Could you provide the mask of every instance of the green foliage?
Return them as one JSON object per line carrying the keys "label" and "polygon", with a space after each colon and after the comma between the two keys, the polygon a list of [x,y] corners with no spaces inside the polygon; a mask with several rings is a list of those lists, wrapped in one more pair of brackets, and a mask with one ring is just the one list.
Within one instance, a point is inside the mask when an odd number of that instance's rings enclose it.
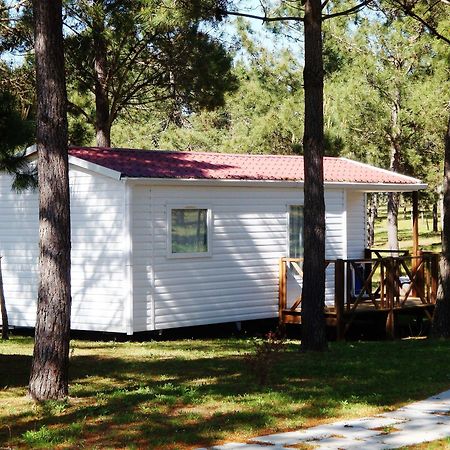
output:
{"label": "green foliage", "polygon": [[[434,41],[413,20],[386,13],[366,16],[340,17],[324,23],[324,62],[326,74],[325,97],[325,150],[327,155],[342,155],[387,168],[390,164],[390,145],[392,136],[391,113],[395,91],[399,90],[401,99],[398,138],[402,148],[401,171],[423,178],[434,190],[440,181],[435,169],[443,161],[442,134],[448,99],[445,90],[448,80],[448,51]],[[254,31],[240,20],[237,25],[241,47],[234,71],[239,82],[238,91],[227,95],[225,106],[215,111],[190,114],[182,124],[163,125],[163,121],[155,113],[138,126],[152,143],[151,147],[180,149],[254,153],[302,153],[303,115],[302,66],[298,53],[278,48],[270,49],[259,41]],[[273,29],[279,35],[286,34],[298,25],[292,22],[287,24],[276,24]],[[347,1],[332,6],[343,10],[348,5]]]}
{"label": "green foliage", "polygon": [[[348,29],[346,33],[336,36],[348,63],[330,77],[326,89],[326,115],[335,136],[339,137],[344,144],[342,152],[346,156],[386,168],[390,167],[391,150],[392,144],[400,148],[400,171],[411,174],[426,181],[434,192],[440,183],[440,168],[443,158],[443,133],[446,121],[441,118],[448,116],[448,93],[446,89],[450,76],[448,68],[449,51],[442,48],[411,19],[385,12],[385,16],[362,18],[356,29]],[[393,122],[393,110],[398,116],[397,123]]]}
{"label": "green foliage", "polygon": [[49,448],[49,446],[55,446],[62,443],[69,444],[75,444],[77,441],[83,430],[83,423],[80,422],[69,424],[64,430],[54,430],[44,425],[37,430],[28,430],[23,435],[23,442],[28,446],[34,448]]}
{"label": "green foliage", "polygon": [[95,129],[94,125],[95,121],[95,99],[93,94],[89,93],[82,93],[78,91],[71,85],[68,89],[70,95],[68,121],[68,125],[69,145],[76,145],[83,146],[95,145]]}
{"label": "green foliage", "polygon": [[78,119],[72,123],[71,140],[76,143],[89,141],[91,136],[87,128],[81,128],[80,119],[95,125],[95,76],[93,64],[96,48],[95,39],[101,39],[105,47],[103,51],[106,58],[106,87],[109,103],[109,125],[135,111],[144,116],[155,109],[164,111],[167,122],[183,124],[187,115],[203,109],[212,109],[223,105],[225,92],[235,89],[235,80],[231,73],[231,56],[218,39],[210,36],[199,27],[199,21],[212,18],[206,14],[210,9],[207,1],[187,2],[175,6],[172,2],[139,1],[105,1],[89,2],[67,1],[65,6],[68,14],[67,24],[70,30],[66,38],[66,50],[69,86],[70,111]]}
{"label": "green foliage", "polygon": [[163,147],[182,149],[247,153],[281,153],[285,154],[302,153],[303,109],[302,66],[286,51],[279,53],[272,52],[250,40],[245,29],[242,33],[242,42],[246,45],[250,56],[248,61],[237,62],[234,71],[239,88],[225,97],[226,102],[224,107],[214,111],[189,115],[187,124],[183,127],[171,126],[161,133],[159,141]]}
{"label": "green foliage", "polygon": [[33,128],[33,124],[27,121],[24,121],[17,110],[17,104],[15,99],[11,93],[6,91],[0,91],[0,152],[4,152],[11,149],[14,149],[28,142],[32,136]]}
{"label": "green foliage", "polygon": [[6,51],[21,53],[25,53],[31,49],[33,45],[33,22],[31,4],[31,0],[0,0],[0,54]]}
{"label": "green foliage", "polygon": [[0,91],[0,170],[10,174],[14,176],[13,188],[17,190],[22,190],[31,187],[36,187],[37,181],[35,171],[29,166],[27,161],[23,156],[23,145],[31,143],[34,130],[34,123],[22,119],[16,108],[17,104],[15,99],[12,94],[6,91]]}

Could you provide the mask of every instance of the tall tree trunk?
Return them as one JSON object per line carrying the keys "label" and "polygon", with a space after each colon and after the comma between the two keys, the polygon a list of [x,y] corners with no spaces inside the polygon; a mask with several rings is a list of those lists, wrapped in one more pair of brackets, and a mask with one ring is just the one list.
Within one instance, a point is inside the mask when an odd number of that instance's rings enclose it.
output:
{"label": "tall tree trunk", "polygon": [[375,229],[375,222],[378,215],[378,197],[377,193],[371,193],[369,197],[369,207],[368,216],[367,220],[368,220],[367,226],[368,230],[368,237],[367,244],[370,249],[374,245]]}
{"label": "tall tree trunk", "polygon": [[37,97],[37,136],[39,191],[39,218],[40,250],[39,265],[40,269],[34,351],[29,386],[29,392],[32,398],[39,401],[65,398],[68,393],[68,373],[71,299],[70,292],[70,217],[67,140],[67,99],[65,82],[61,0],[33,0],[33,9],[35,28],[35,42]]}
{"label": "tall tree trunk", "polygon": [[93,29],[94,63],[95,87],[96,121],[96,138],[97,146],[102,147],[111,147],[111,127],[110,112],[108,92],[107,67],[107,49],[105,35],[104,0],[94,0],[94,9],[92,31]]}
{"label": "tall tree trunk", "polygon": [[9,337],[9,327],[7,311],[6,307],[6,303],[4,294],[3,281],[1,265],[1,258],[3,257],[0,257],[0,304],[2,323],[2,339],[6,341]]}
{"label": "tall tree trunk", "polygon": [[443,204],[443,222],[442,245],[442,252],[440,264],[440,279],[437,302],[433,317],[431,333],[431,337],[441,337],[450,338],[450,117],[449,117],[445,139],[444,181]]}
{"label": "tall tree trunk", "polygon": [[398,217],[399,197],[398,193],[389,192],[388,195],[387,211],[388,235],[388,244],[389,250],[399,250],[398,233]]}
{"label": "tall tree trunk", "polygon": [[321,9],[321,0],[306,0],[304,20],[305,46],[304,85],[305,97],[305,118],[303,143],[305,180],[304,185],[304,226],[305,240],[303,273],[302,312],[302,349],[319,351],[324,350],[327,346],[324,312],[325,292],[325,214],[323,164],[324,141],[323,94],[322,26]]}
{"label": "tall tree trunk", "polygon": [[432,210],[432,228],[434,233],[437,233],[438,231],[438,203],[436,199],[433,203]]}
{"label": "tall tree trunk", "polygon": [[[398,88],[396,88],[391,107],[391,129],[389,137],[390,141],[390,170],[395,171],[400,171],[400,158],[401,154],[400,137],[401,132],[399,123],[400,101],[400,92]],[[399,250],[398,235],[398,221],[399,199],[399,194],[394,192],[388,192],[387,216],[388,238],[388,245],[390,250]]]}

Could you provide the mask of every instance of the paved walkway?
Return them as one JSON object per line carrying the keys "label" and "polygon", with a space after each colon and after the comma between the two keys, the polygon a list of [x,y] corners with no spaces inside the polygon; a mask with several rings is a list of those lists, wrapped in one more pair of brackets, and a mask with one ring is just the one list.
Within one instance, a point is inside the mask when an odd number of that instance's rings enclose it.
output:
{"label": "paved walkway", "polygon": [[298,444],[310,444],[316,449],[353,449],[376,450],[397,448],[440,439],[450,436],[450,390],[424,400],[411,404],[395,411],[384,413],[371,417],[338,422],[295,431],[256,437],[245,443],[230,443],[220,446],[211,447],[210,450],[288,450],[290,446]]}

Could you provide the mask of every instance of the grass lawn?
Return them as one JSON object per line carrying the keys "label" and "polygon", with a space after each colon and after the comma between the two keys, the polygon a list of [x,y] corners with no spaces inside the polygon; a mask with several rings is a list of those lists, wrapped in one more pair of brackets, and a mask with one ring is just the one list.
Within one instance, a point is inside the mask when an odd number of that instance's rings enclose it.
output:
{"label": "grass lawn", "polygon": [[[441,239],[440,232],[437,233],[432,231],[432,221],[431,217],[421,216],[419,219],[419,244],[421,249],[436,252],[441,252]],[[412,221],[408,214],[406,218],[399,212],[398,221],[398,236],[400,249],[405,250],[407,249],[412,250]],[[375,224],[375,243],[374,248],[383,249],[387,249],[387,231],[386,208],[380,207],[380,213]]]}
{"label": "grass lawn", "polygon": [[255,350],[251,340],[234,338],[209,340],[188,340],[133,343],[72,341],[70,396],[68,403],[52,402],[36,406],[25,396],[32,349],[32,338],[13,336],[9,342],[0,342],[0,448],[128,448],[185,449],[216,444],[234,440],[242,441],[263,433],[289,430],[343,418],[358,417],[396,408],[405,403],[421,399],[450,387],[450,342],[434,342],[426,340],[408,340],[389,342],[331,343],[329,352],[322,354],[300,354],[297,342],[288,342],[273,371],[269,384],[263,388],[258,385],[246,362],[246,354]]}

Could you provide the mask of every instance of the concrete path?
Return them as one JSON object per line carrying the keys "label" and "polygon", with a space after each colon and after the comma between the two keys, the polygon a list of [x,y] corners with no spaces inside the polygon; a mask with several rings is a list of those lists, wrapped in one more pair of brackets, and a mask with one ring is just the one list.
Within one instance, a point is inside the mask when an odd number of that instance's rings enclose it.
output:
{"label": "concrete path", "polygon": [[230,443],[220,446],[210,447],[210,450],[285,450],[297,444],[309,444],[316,449],[353,449],[376,450],[397,448],[440,439],[450,436],[450,390],[424,400],[408,405],[395,411],[380,414],[376,416],[337,422],[306,429],[257,437],[250,440],[245,443]]}

